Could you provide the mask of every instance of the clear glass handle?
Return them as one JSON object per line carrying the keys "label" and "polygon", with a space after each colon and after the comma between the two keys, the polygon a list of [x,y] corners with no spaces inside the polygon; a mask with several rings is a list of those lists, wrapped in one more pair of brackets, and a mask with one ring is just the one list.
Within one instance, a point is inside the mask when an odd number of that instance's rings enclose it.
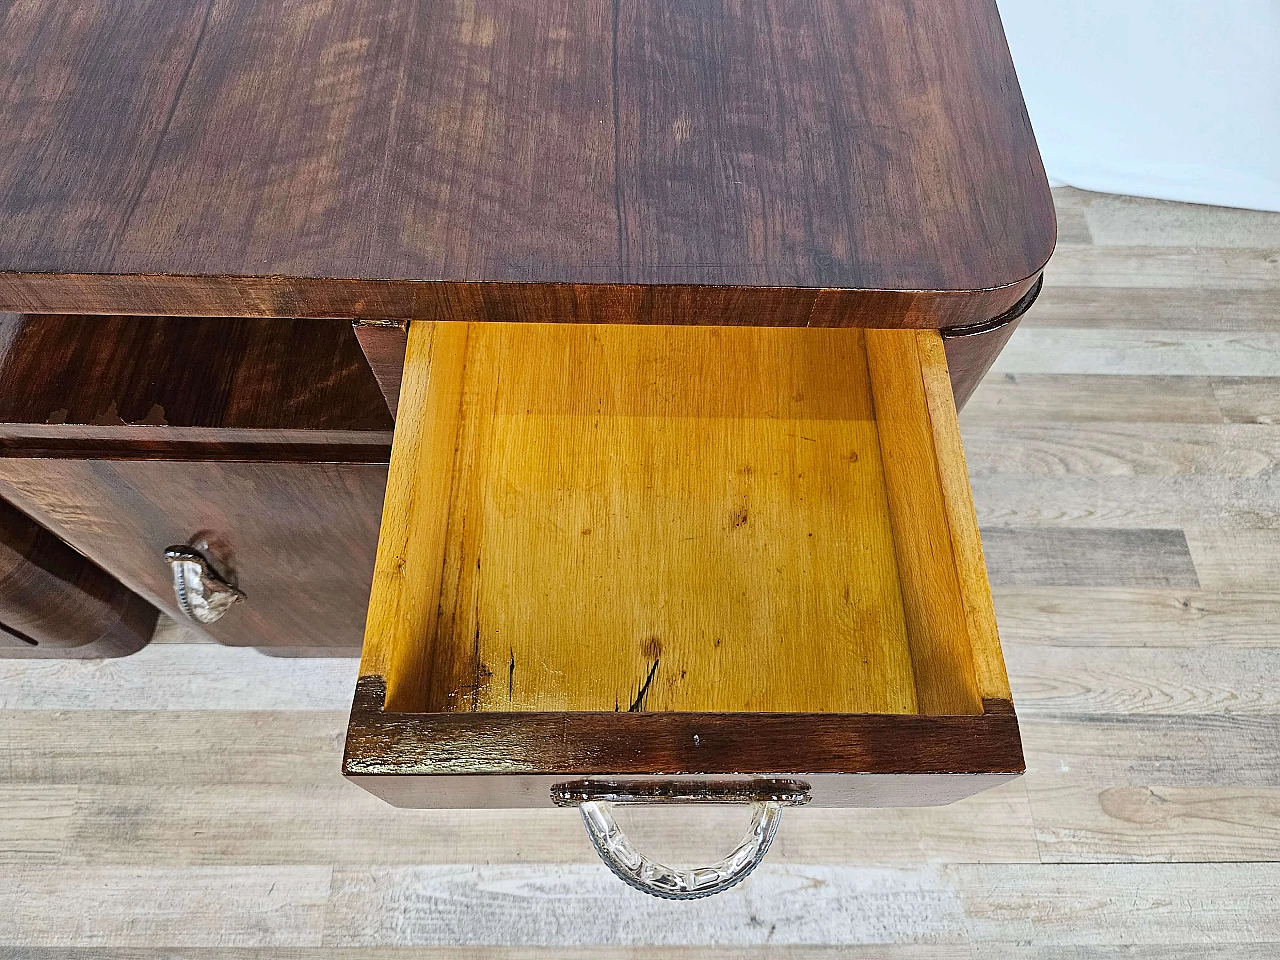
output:
{"label": "clear glass handle", "polygon": [[725,858],[708,866],[685,869],[676,869],[654,861],[639,852],[615,821],[609,801],[589,800],[580,803],[579,808],[590,839],[602,860],[616,876],[637,890],[661,898],[681,900],[702,898],[723,892],[746,878],[764,858],[775,836],[781,816],[781,803],[776,800],[757,800],[752,803],[752,818],[747,834],[739,845]]}
{"label": "clear glass handle", "polygon": [[164,560],[170,565],[175,599],[182,612],[190,619],[201,624],[211,624],[220,619],[232,605],[245,600],[245,594],[218,571],[200,549],[202,542],[194,545],[179,544],[168,547],[163,554]]}

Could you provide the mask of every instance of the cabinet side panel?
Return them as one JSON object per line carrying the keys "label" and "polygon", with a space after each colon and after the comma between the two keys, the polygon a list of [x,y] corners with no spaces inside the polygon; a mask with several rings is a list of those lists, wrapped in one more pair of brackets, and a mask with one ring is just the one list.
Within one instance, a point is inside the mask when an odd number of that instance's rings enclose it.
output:
{"label": "cabinet side panel", "polygon": [[961,439],[942,341],[935,332],[916,333],[931,423],[936,442],[937,461],[957,571],[959,576],[978,689],[982,698],[1011,700],[1010,688],[998,634],[994,608]]}
{"label": "cabinet side panel", "polygon": [[955,562],[947,514],[914,331],[867,330],[866,335],[868,358],[910,643],[921,712],[933,714],[966,714],[983,712],[975,674],[960,583]]}

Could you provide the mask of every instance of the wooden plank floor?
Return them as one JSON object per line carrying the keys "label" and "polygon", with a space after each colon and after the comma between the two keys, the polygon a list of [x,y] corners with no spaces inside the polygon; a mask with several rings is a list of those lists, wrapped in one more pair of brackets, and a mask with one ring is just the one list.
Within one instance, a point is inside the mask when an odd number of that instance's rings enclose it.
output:
{"label": "wooden plank floor", "polygon": [[[337,765],[356,661],[339,655],[286,658],[198,643],[172,629],[135,657],[107,663],[0,661],[0,957],[172,960],[187,958],[629,957],[1036,958],[1040,960],[1192,960],[1280,956],[1280,416],[1280,216],[1058,191],[1063,236],[1042,298],[961,418],[1030,769],[1023,780],[949,808],[887,811],[788,811],[772,856],[749,883],[712,901],[670,905],[624,889],[598,864],[573,811],[402,812],[341,781]],[[649,811],[626,818],[639,839],[659,854],[681,859],[719,854],[742,829],[741,811]]]}

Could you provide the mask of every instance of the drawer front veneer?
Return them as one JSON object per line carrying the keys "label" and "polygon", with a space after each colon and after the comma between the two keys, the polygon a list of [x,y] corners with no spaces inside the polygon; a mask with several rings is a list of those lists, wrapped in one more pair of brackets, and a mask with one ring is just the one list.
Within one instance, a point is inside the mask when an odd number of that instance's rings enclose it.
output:
{"label": "drawer front veneer", "polygon": [[[39,522],[170,616],[227,644],[272,647],[352,647],[359,644],[369,592],[387,466],[383,464],[265,463],[214,461],[95,460],[0,458],[0,480],[8,497]],[[198,625],[184,617],[175,599],[164,549],[200,537],[208,540],[221,564],[230,569],[247,598],[214,624]]]}

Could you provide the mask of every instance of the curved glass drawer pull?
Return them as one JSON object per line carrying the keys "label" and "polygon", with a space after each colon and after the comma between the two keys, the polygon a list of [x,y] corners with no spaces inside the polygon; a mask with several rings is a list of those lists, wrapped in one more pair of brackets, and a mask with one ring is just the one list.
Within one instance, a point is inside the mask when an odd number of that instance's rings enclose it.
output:
{"label": "curved glass drawer pull", "polygon": [[[763,860],[776,834],[783,805],[802,805],[810,802],[809,784],[796,780],[763,779],[716,782],[688,779],[653,779],[637,781],[583,780],[552,786],[552,801],[560,807],[578,806],[589,836],[600,858],[619,879],[641,892],[661,898],[682,900],[702,898],[723,892],[746,878]],[[753,815],[746,836],[728,856],[711,865],[681,870],[659,863],[639,852],[613,818],[612,807],[615,803],[650,804],[751,803]]]}
{"label": "curved glass drawer pull", "polygon": [[590,839],[602,860],[617,877],[637,890],[661,898],[682,900],[702,898],[722,892],[742,881],[759,865],[772,843],[780,820],[781,804],[776,801],[754,801],[752,818],[746,837],[726,858],[707,866],[679,870],[657,862],[640,853],[615,821],[609,801],[582,802],[579,808]]}

